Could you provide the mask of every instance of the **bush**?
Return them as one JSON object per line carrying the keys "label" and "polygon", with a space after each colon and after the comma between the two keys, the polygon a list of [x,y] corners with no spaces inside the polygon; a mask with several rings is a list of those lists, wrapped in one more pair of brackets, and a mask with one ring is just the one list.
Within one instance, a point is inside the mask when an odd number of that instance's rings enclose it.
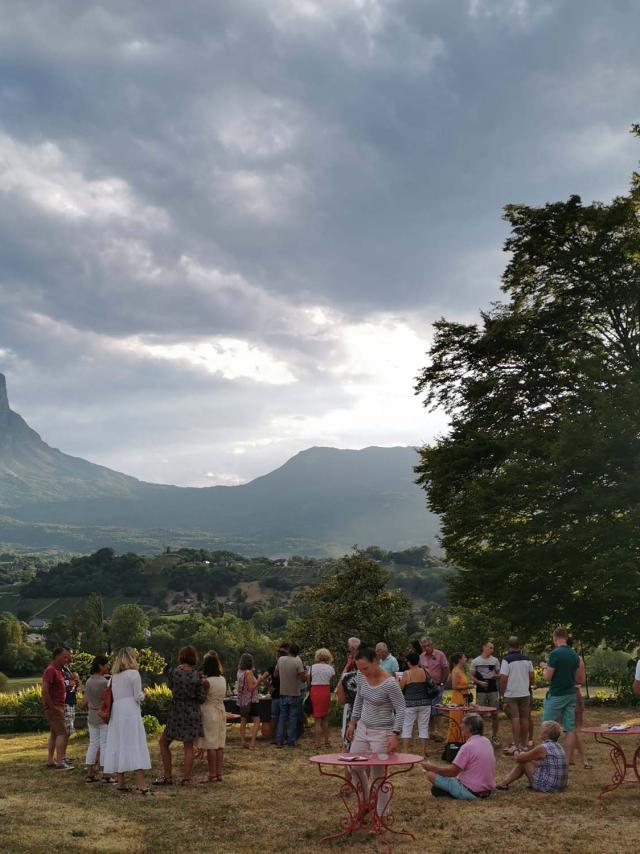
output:
{"label": "bush", "polygon": [[630,686],[633,680],[633,659],[631,655],[625,652],[611,649],[601,646],[594,650],[592,654],[585,656],[585,665],[589,682],[595,685],[611,687],[623,693],[625,686]]}
{"label": "bush", "polygon": [[9,682],[8,678],[4,673],[0,672],[0,693],[4,693],[7,689],[8,683]]}
{"label": "bush", "polygon": [[[42,707],[42,691],[40,686],[36,686],[17,692],[0,694],[0,732],[21,732],[46,730],[48,726]],[[10,716],[10,719],[2,719],[6,716]]]}
{"label": "bush", "polygon": [[154,734],[161,731],[163,728],[158,718],[153,715],[146,714],[142,718],[146,734]]}
{"label": "bush", "polygon": [[146,715],[155,716],[160,722],[165,723],[167,719],[169,705],[172,698],[172,691],[165,685],[158,685],[145,690],[145,699],[143,703],[143,708]]}

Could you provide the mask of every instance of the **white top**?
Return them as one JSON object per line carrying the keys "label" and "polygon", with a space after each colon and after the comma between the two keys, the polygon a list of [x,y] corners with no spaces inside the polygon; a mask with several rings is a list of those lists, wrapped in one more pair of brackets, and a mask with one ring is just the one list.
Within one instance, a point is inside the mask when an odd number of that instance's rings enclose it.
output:
{"label": "white top", "polygon": [[308,668],[309,678],[309,683],[312,685],[330,685],[332,679],[335,675],[335,671],[332,665],[322,662],[315,663]]}
{"label": "white top", "polygon": [[525,656],[521,655],[520,659],[509,661],[506,657],[502,659],[500,670],[500,674],[508,676],[507,686],[504,692],[504,698],[520,698],[529,696],[530,692],[530,675],[533,671],[533,666],[531,661]]}
{"label": "white top", "polygon": [[139,705],[144,699],[144,694],[142,690],[141,678],[138,670],[130,669],[113,675],[111,681],[111,686],[114,703],[123,699],[134,699]]}
{"label": "white top", "polygon": [[639,659],[636,666],[635,676],[635,680],[640,681],[640,659]]}

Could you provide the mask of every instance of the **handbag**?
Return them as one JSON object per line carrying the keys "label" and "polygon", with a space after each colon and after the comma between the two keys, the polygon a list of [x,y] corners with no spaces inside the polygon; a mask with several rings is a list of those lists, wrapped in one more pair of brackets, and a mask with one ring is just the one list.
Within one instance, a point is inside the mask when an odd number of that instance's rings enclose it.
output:
{"label": "handbag", "polygon": [[439,696],[439,689],[435,682],[430,676],[426,668],[423,668],[425,675],[424,689],[426,698],[430,703]]}
{"label": "handbag", "polygon": [[103,692],[101,705],[97,712],[99,718],[106,724],[108,724],[110,720],[113,702],[113,695],[110,680]]}
{"label": "handbag", "polygon": [[313,709],[310,690],[312,685],[312,673],[313,665],[311,665],[309,672],[309,690],[303,702],[303,710],[306,715],[312,715]]}
{"label": "handbag", "polygon": [[459,751],[462,746],[462,744],[458,742],[449,742],[446,743],[442,754],[441,759],[449,763],[453,763],[453,761],[457,755]]}

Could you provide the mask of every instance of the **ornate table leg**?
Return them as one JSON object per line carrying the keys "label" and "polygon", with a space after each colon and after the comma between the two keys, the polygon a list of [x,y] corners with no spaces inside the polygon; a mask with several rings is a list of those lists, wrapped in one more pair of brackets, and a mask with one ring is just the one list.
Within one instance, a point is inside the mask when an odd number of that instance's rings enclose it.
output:
{"label": "ornate table leg", "polygon": [[[351,834],[362,826],[368,810],[368,803],[363,796],[362,786],[357,776],[355,784],[344,775],[324,771],[320,764],[319,771],[322,776],[333,777],[340,780],[341,784],[338,794],[344,805],[347,814],[340,821],[342,828],[339,832],[323,836],[320,840],[321,843]],[[357,807],[354,812],[349,801],[349,796],[355,793]]]}
{"label": "ornate table leg", "polygon": [[[390,806],[394,791],[394,785],[390,782],[391,778],[412,770],[412,766],[395,771],[390,774],[386,773],[388,766],[386,766],[384,776],[376,779],[370,785],[369,808],[372,818],[372,827],[371,832],[377,834],[382,842],[386,842],[384,835],[388,832],[401,836],[408,836],[415,841],[415,835],[408,831],[403,831],[393,828],[395,818],[390,811]],[[379,796],[387,796],[386,803],[382,811],[378,813],[378,804]]]}
{"label": "ornate table leg", "polygon": [[610,747],[610,757],[614,767],[614,771],[611,782],[603,787],[599,795],[599,799],[605,794],[618,788],[625,780],[627,769],[635,766],[636,776],[638,776],[637,758],[640,751],[640,747],[636,752],[633,766],[628,764],[623,750],[619,743],[612,738],[599,733],[594,733],[595,741]]}

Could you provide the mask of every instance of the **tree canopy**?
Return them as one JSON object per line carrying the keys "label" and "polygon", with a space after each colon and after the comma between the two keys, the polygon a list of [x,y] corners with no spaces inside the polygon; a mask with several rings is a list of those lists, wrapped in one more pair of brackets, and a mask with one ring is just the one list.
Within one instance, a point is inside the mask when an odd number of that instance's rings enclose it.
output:
{"label": "tree canopy", "polygon": [[492,605],[497,615],[519,630],[533,632],[556,622],[569,624],[584,640],[628,642],[637,636],[637,604],[640,592],[640,418],[640,227],[634,194],[606,203],[583,204],[578,196],[541,207],[510,205],[504,211],[512,230],[505,247],[511,256],[502,280],[506,298],[482,313],[479,325],[438,321],[428,363],[417,379],[416,393],[423,394],[426,407],[443,407],[450,419],[450,433],[422,450],[417,481],[426,489],[430,509],[442,515],[443,543],[449,560],[461,568],[450,583],[453,603],[470,608]]}

